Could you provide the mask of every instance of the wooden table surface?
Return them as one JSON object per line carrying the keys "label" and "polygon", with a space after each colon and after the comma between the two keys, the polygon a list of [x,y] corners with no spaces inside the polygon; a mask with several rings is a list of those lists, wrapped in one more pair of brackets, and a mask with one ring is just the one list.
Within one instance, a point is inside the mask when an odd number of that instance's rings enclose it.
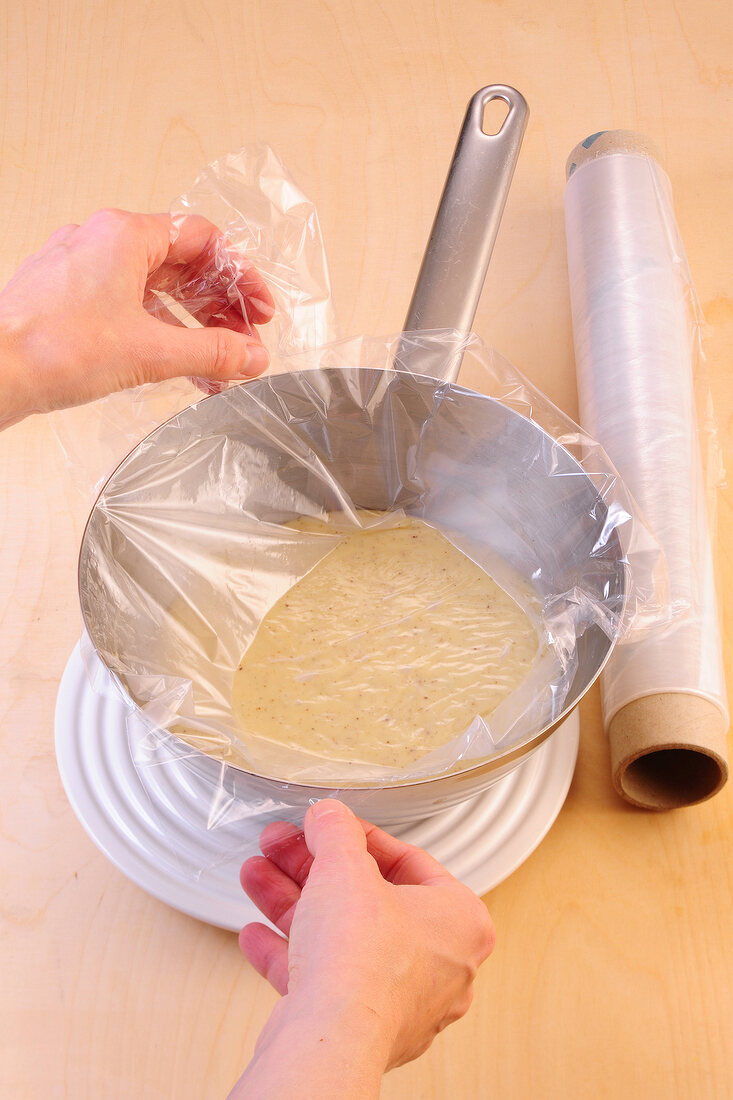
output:
{"label": "wooden table surface", "polygon": [[[484,83],[507,82],[522,90],[532,108],[529,128],[475,327],[571,415],[576,409],[562,208],[565,157],[576,142],[600,128],[637,128],[655,139],[673,181],[677,215],[708,324],[706,346],[714,399],[731,467],[733,301],[730,297],[732,21],[717,0],[564,0],[461,0],[300,0],[201,0],[10,1],[4,8],[0,274],[4,277],[56,227],[107,205],[140,210],[163,210],[209,160],[253,140],[269,141],[319,207],[343,334],[396,331],[401,323],[466,101]],[[35,417],[0,437],[2,542],[0,783],[2,944],[0,1094],[5,1099],[129,1100],[222,1098],[246,1062],[276,996],[240,957],[235,937],[187,918],[143,893],[104,859],[78,824],[61,788],[53,752],[53,703],[64,664],[80,632],[74,560],[89,499],[79,493],[47,420]],[[498,947],[479,977],[476,1001],[468,1016],[440,1037],[426,1056],[384,1079],[385,1099],[722,1098],[733,1095],[732,863],[733,785],[700,807],[656,816],[630,809],[612,794],[596,691],[583,703],[580,757],[567,803],[545,842],[518,871],[486,898],[498,928]],[[731,491],[720,507],[721,570],[730,607]]]}

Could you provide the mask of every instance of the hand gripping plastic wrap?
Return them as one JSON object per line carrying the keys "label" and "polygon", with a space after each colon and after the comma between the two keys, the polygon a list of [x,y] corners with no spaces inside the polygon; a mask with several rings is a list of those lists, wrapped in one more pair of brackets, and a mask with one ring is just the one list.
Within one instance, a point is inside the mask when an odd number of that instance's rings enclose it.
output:
{"label": "hand gripping plastic wrap", "polygon": [[[596,679],[618,638],[666,629],[659,612],[667,607],[663,558],[604,452],[505,360],[474,337],[446,330],[334,341],[329,284],[316,214],[270,151],[259,149],[212,164],[173,209],[177,217],[203,215],[215,221],[229,242],[211,262],[234,289],[248,263],[263,273],[278,306],[268,337],[274,369],[265,377],[204,397],[192,383],[168,382],[104,400],[89,412],[96,421],[97,467],[91,472],[77,433],[58,428],[69,459],[98,489],[101,464],[114,471],[99,490],[82,542],[79,571],[85,659],[94,688],[125,702],[131,755],[141,777],[169,773],[179,784],[195,783],[197,809],[207,830],[281,818],[299,823],[309,802],[326,795],[341,797],[364,817],[390,824],[434,813],[471,796],[503,776],[541,744]],[[149,307],[188,324],[206,319],[206,279],[149,288]],[[443,378],[459,347],[460,379]]]}

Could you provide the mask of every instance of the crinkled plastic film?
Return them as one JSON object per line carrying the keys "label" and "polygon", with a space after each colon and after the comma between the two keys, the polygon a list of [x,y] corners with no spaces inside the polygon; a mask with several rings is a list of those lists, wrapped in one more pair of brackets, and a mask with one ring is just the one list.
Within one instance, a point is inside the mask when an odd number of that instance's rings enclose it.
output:
{"label": "crinkled plastic film", "polygon": [[[594,680],[618,637],[664,630],[665,576],[657,545],[602,450],[505,360],[472,335],[463,341],[459,381],[441,377],[456,357],[457,333],[440,331],[334,341],[330,289],[316,215],[269,149],[226,158],[206,170],[173,212],[208,216],[225,232],[228,244],[213,260],[220,277],[230,263],[233,287],[243,269],[236,254],[262,272],[279,308],[269,336],[274,368],[268,376],[204,397],[190,383],[164,383],[96,403],[110,469],[131,447],[100,493],[84,536],[80,562],[80,594],[87,633],[82,651],[96,691],[110,691],[127,706],[130,748],[142,781],[162,767],[195,786],[207,829],[231,827],[244,857],[261,824],[273,816],[299,822],[309,801],[330,794],[345,798],[361,815],[387,824],[433,813],[477,792],[512,769],[566,713]],[[527,676],[491,713],[469,714],[461,733],[400,767],[331,759],[269,742],[234,719],[232,699],[233,674],[269,609],[351,533],[370,525],[389,527],[404,521],[424,521],[491,576],[527,612],[537,634],[537,652]],[[206,282],[151,288],[147,306],[191,323],[205,316]],[[58,432],[72,464],[83,466],[77,440],[61,426]],[[323,531],[298,528],[303,516],[328,527]]]}
{"label": "crinkled plastic film", "polygon": [[[317,213],[268,146],[260,145],[226,156],[203,170],[190,189],[171,205],[175,236],[183,218],[205,216],[224,236],[215,242],[203,271],[181,268],[181,276],[169,273],[164,282],[154,276],[147,288],[145,303],[151,313],[186,324],[228,323],[230,309],[249,322],[247,298],[243,292],[242,274],[252,262],[266,281],[276,305],[275,317],[261,333],[267,347],[292,350],[320,345],[331,341],[335,335],[329,276]],[[213,288],[228,286],[228,307],[212,313]]]}

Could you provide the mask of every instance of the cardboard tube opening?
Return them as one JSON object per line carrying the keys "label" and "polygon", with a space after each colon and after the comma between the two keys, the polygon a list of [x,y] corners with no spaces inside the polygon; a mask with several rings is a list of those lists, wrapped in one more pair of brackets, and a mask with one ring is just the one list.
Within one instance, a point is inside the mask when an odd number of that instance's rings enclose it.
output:
{"label": "cardboard tube opening", "polygon": [[677,808],[702,801],[712,796],[725,781],[719,761],[715,758],[697,750],[686,748],[664,748],[644,754],[628,765],[619,780],[626,797],[640,805],[663,809]]}
{"label": "cardboard tube opening", "polygon": [[714,795],[728,780],[726,737],[727,721],[720,709],[707,699],[687,693],[658,693],[629,702],[612,719],[608,728],[613,784],[619,795],[637,806],[654,810],[668,810],[698,803]]}

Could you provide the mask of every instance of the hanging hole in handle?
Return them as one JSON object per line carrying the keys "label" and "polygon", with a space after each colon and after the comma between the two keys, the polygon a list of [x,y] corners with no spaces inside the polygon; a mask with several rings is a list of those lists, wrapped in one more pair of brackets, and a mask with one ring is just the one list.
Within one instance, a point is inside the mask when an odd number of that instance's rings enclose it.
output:
{"label": "hanging hole in handle", "polygon": [[500,133],[507,118],[511,110],[511,104],[501,96],[496,95],[489,99],[484,105],[481,126],[482,132],[488,136],[495,136]]}

